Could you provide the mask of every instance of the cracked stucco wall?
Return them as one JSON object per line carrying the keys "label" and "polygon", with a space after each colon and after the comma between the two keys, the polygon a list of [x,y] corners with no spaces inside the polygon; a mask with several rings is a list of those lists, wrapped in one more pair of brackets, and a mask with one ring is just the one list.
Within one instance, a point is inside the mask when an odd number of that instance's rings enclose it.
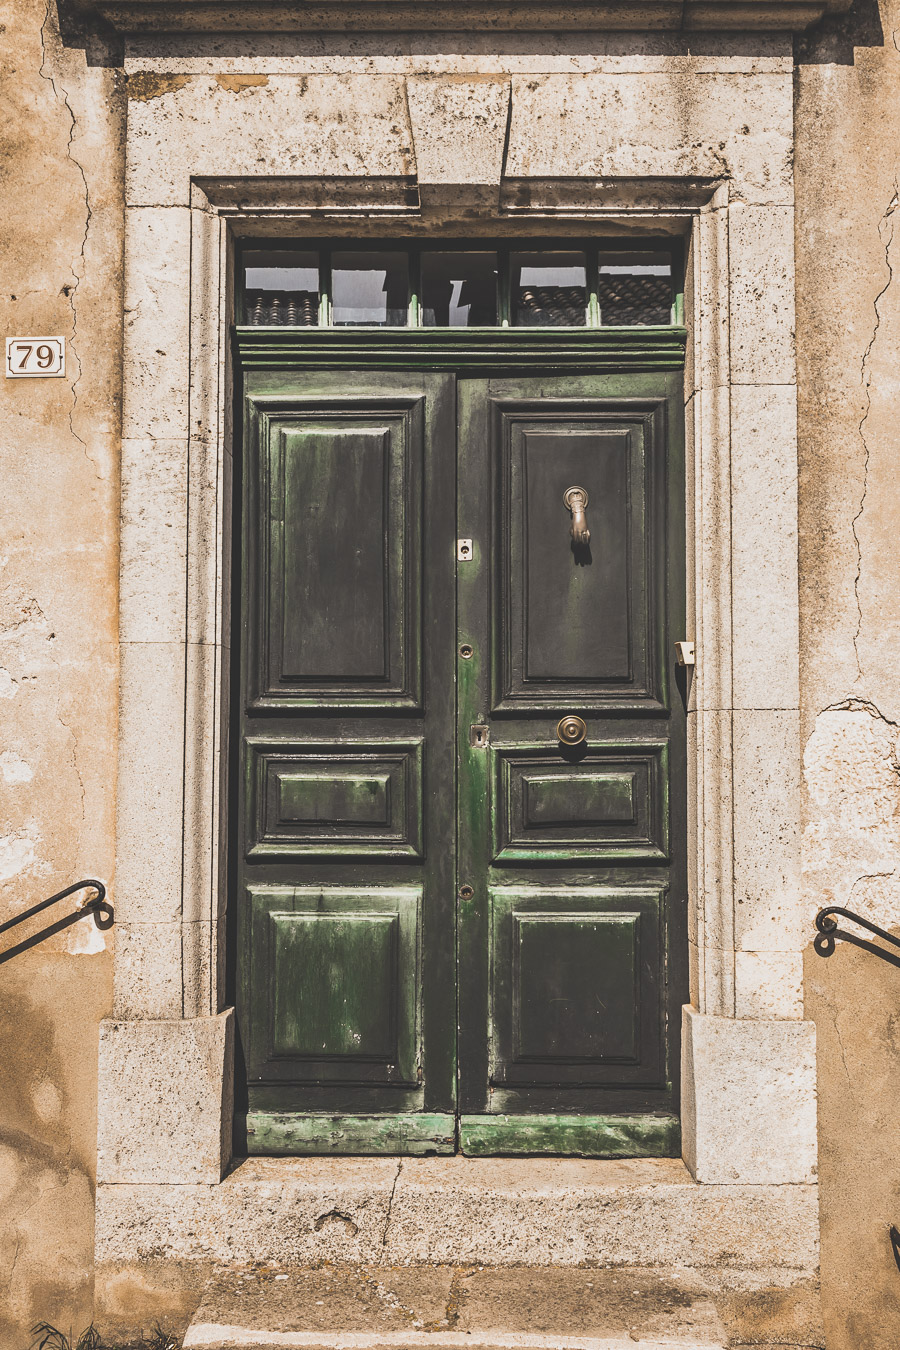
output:
{"label": "cracked stucco wall", "polygon": [[[819,905],[843,904],[900,933],[900,498],[897,491],[900,442],[900,197],[900,2],[857,2],[847,24],[826,26],[804,51],[797,75],[796,128],[800,489],[801,688],[804,718],[806,803],[804,882],[810,925]],[[818,1025],[823,1299],[828,1350],[895,1350],[900,1341],[900,1277],[888,1242],[887,1225],[900,1222],[900,1135],[896,1106],[900,1081],[900,970],[845,944],[826,962],[809,950],[805,962],[807,1009]]]}
{"label": "cracked stucco wall", "polygon": [[[0,27],[3,231],[0,235],[0,298],[5,336],[60,334],[68,341],[66,378],[1,381],[0,428],[0,922],[85,875],[112,881],[115,770],[117,506],[121,306],[122,132],[116,72],[87,66],[83,52],[63,48],[48,0],[8,0]],[[98,1024],[111,999],[111,937],[86,918],[0,966],[0,1343],[11,1350],[30,1341],[25,1330],[42,1317],[78,1331],[90,1320]],[[71,912],[71,901],[0,938],[0,953]]]}

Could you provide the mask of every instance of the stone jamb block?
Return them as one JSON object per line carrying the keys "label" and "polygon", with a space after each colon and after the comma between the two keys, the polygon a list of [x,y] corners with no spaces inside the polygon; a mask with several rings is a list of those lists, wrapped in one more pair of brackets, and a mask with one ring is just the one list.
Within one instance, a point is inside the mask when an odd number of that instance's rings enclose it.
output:
{"label": "stone jamb block", "polygon": [[229,1010],[214,1017],[170,1020],[108,1021],[101,1022],[99,1068],[98,1182],[121,1184],[216,1184],[221,1181],[230,1158],[233,1099],[233,1013]]}
{"label": "stone jamb block", "polygon": [[709,1016],[687,1006],[683,1018],[682,1130],[685,1161],[695,1179],[708,1184],[752,1185],[808,1183],[815,1181],[817,1160],[815,1024],[788,1020],[752,1020]]}
{"label": "stone jamb block", "polygon": [[732,622],[735,657],[733,672],[734,707],[753,709],[782,709],[799,707],[799,615],[797,485],[797,399],[794,385],[735,385],[731,392]]}

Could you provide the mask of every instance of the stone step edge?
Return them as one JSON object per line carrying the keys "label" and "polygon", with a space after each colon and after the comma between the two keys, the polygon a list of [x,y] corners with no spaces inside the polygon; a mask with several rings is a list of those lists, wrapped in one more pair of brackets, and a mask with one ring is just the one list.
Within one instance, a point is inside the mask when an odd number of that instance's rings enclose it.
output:
{"label": "stone step edge", "polygon": [[262,1350],[412,1350],[512,1350],[727,1350],[723,1342],[662,1334],[658,1336],[561,1336],[557,1334],[401,1331],[384,1333],[368,1332],[341,1332],[279,1331],[199,1322],[189,1328],[183,1342],[183,1350],[242,1350],[246,1347],[258,1347]]}

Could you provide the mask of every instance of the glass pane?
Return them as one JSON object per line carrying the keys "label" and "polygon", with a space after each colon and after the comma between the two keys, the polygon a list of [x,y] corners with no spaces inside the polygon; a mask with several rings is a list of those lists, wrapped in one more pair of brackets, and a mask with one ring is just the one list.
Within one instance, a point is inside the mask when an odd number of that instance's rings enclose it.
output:
{"label": "glass pane", "polygon": [[294,326],[314,326],[318,324],[319,284],[318,255],[314,252],[249,252],[244,255],[244,307],[245,323],[252,325],[288,324]]}
{"label": "glass pane", "polygon": [[517,325],[534,326],[584,326],[587,318],[587,290],[586,261],[584,252],[537,252],[512,254],[511,300],[512,322]]}
{"label": "glass pane", "polygon": [[671,324],[673,296],[671,260],[667,254],[638,254],[601,255],[599,261],[599,304],[601,325],[617,326],[658,326]]}
{"label": "glass pane", "polygon": [[332,297],[334,325],[401,326],[407,324],[408,304],[408,257],[404,252],[341,252],[332,254]]}
{"label": "glass pane", "polygon": [[477,253],[439,253],[426,251],[421,255],[423,323],[427,326],[457,326],[462,327],[493,326],[497,324],[497,256],[495,252]]}

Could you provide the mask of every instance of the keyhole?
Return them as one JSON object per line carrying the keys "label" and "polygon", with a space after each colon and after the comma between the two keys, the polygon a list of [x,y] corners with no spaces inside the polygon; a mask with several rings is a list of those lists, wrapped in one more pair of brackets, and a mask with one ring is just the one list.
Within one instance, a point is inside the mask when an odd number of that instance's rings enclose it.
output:
{"label": "keyhole", "polygon": [[471,659],[474,653],[474,650],[472,646],[468,644],[462,644],[459,649],[459,654],[461,658],[466,660]]}
{"label": "keyhole", "polygon": [[474,895],[474,888],[470,885],[463,885],[459,887],[459,896],[463,899],[471,899]]}

